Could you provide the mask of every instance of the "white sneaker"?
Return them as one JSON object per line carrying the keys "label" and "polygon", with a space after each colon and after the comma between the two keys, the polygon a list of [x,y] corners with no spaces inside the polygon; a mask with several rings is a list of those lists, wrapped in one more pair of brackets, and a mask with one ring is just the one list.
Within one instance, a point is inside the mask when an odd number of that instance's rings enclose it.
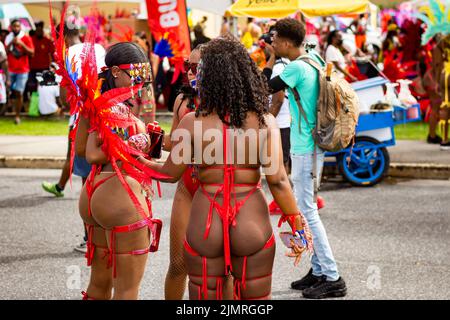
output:
{"label": "white sneaker", "polygon": [[84,242],[74,248],[74,250],[78,252],[83,253],[85,254],[87,251],[87,244],[88,243]]}
{"label": "white sneaker", "polygon": [[441,143],[440,148],[442,151],[449,151],[450,149],[450,142],[446,142],[448,143]]}

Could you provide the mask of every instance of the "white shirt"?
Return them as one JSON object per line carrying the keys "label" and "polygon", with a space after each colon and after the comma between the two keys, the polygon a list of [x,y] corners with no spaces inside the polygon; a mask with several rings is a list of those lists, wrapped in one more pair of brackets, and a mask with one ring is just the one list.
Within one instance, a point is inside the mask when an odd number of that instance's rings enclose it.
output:
{"label": "white shirt", "polygon": [[[70,64],[73,58],[76,65],[76,69],[78,73],[78,79],[82,78],[81,63],[81,55],[83,51],[84,43],[79,43],[69,47],[68,52],[68,57]],[[105,66],[105,58],[106,52],[104,48],[99,44],[95,44],[94,48],[95,52],[97,69],[97,73],[101,73],[101,69]],[[69,120],[69,126],[73,126],[76,119],[76,115],[72,115]],[[65,66],[69,69],[70,70],[69,66]]]}
{"label": "white shirt", "polygon": [[[285,90],[285,98],[278,114],[276,117],[277,124],[280,129],[289,128],[291,123],[290,109],[290,105],[288,97],[288,92],[289,91]],[[282,74],[286,66],[286,65],[290,63],[290,61],[286,59],[280,59],[278,60],[277,60],[273,68],[272,77],[273,78]]]}
{"label": "white shirt", "polygon": [[[337,62],[340,67],[344,70],[347,68],[346,62],[344,57],[342,53],[339,49],[332,45],[328,45],[326,52],[325,57],[327,63],[332,62]],[[343,73],[338,70],[336,70],[338,75],[343,78],[346,76]]]}
{"label": "white shirt", "polygon": [[[82,75],[81,72],[81,55],[83,51],[84,44],[83,43],[79,43],[72,46],[68,48],[68,54],[69,62],[71,62],[74,56],[74,60],[76,64],[76,68],[78,71],[78,79],[80,79]],[[94,47],[96,59],[97,71],[99,73],[101,72],[101,68],[105,66],[105,57],[106,53],[104,48],[100,45],[96,43]]]}
{"label": "white shirt", "polygon": [[4,40],[6,46],[9,46],[16,37],[20,39],[24,36],[25,36],[25,32],[22,30],[20,30],[19,34],[16,36],[15,36],[13,32],[11,32],[6,36],[5,41]]}
{"label": "white shirt", "polygon": [[45,115],[53,114],[58,110],[58,106],[56,102],[56,98],[60,96],[60,90],[58,85],[53,85],[49,86],[43,85],[38,85],[39,103],[39,110],[40,114]]}
{"label": "white shirt", "polygon": [[2,42],[0,40],[0,56],[4,59],[8,58],[7,57],[7,54],[4,46]]}
{"label": "white shirt", "polygon": [[[7,75],[3,75],[3,70],[0,69],[0,104],[3,104],[7,102],[7,96],[5,82],[5,76]],[[0,40],[0,61],[2,61],[2,62],[7,59],[7,54],[4,46],[2,42]]]}

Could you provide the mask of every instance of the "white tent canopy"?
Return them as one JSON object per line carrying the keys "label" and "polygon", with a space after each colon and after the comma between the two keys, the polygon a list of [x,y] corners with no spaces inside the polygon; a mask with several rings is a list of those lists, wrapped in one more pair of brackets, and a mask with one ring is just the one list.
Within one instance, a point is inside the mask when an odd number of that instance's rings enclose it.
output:
{"label": "white tent canopy", "polygon": [[[429,1],[427,0],[414,0],[409,2],[415,7],[419,7],[429,5]],[[443,4],[450,4],[450,0],[441,0],[439,1]]]}
{"label": "white tent canopy", "polygon": [[[17,3],[28,4],[39,4],[48,5],[48,0],[15,0],[11,2]],[[138,3],[142,1],[143,0],[118,0],[120,1],[114,0],[95,0],[98,2],[108,2],[113,3],[117,2],[132,3]],[[72,0],[74,1],[69,1],[70,4],[87,3],[91,4],[95,1],[91,0]],[[60,0],[51,0],[51,4],[56,3],[66,2],[68,1]]]}
{"label": "white tent canopy", "polygon": [[[209,1],[201,0],[187,0],[187,4],[189,8],[201,10],[223,16],[228,7],[232,4],[232,0],[207,0]],[[205,5],[205,2],[207,2],[207,5]]]}
{"label": "white tent canopy", "polygon": [[[223,15],[228,7],[232,4],[232,0],[208,0],[205,6],[205,0],[186,0],[188,8],[196,9],[211,13],[218,15]],[[146,2],[145,0],[96,0],[97,2],[108,3],[139,3],[141,10],[141,17],[147,17]],[[48,6],[48,0],[15,0],[12,2],[27,4],[37,4],[41,5]],[[68,3],[75,5],[87,6],[92,4],[95,1],[91,0],[73,0]],[[55,4],[55,7],[61,7],[61,4],[67,1],[62,0],[51,0],[51,4]]]}
{"label": "white tent canopy", "polygon": [[[16,3],[27,4],[40,6],[47,7],[49,6],[49,0],[14,0],[11,2]],[[92,5],[94,1],[92,0],[73,0],[69,1],[69,5],[75,5],[81,7],[87,7]],[[145,7],[145,0],[122,0],[118,1],[110,0],[96,0],[96,2],[103,3],[139,3],[144,2]],[[52,8],[62,9],[67,1],[63,0],[51,0]],[[0,5],[2,5],[1,1]]]}
{"label": "white tent canopy", "polygon": [[[197,12],[194,15],[194,19],[200,19],[200,16],[208,15],[209,17],[207,31],[208,29],[209,36],[217,36],[220,32],[222,20],[221,18],[225,13],[226,9],[232,4],[232,0],[186,0],[187,6]],[[136,18],[144,20],[148,18],[146,0],[68,0],[69,4],[85,8],[93,5],[95,1],[101,4],[125,3],[132,4],[139,4],[139,14]],[[48,7],[48,0],[11,0],[17,3],[36,5],[44,7]],[[51,0],[52,7],[56,9],[62,9],[66,1],[62,0]]]}
{"label": "white tent canopy", "polygon": [[[228,7],[232,4],[232,0],[207,0],[207,5],[205,5],[206,0],[187,0],[186,2],[188,8],[200,10],[217,15],[223,16]],[[139,18],[147,18],[146,1],[144,0],[140,0],[141,5],[140,8],[141,13]]]}

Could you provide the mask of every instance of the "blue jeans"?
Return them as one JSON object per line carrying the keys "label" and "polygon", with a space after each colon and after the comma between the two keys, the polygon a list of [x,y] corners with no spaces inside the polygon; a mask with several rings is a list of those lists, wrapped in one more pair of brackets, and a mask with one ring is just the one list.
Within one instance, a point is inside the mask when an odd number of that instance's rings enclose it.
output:
{"label": "blue jeans", "polygon": [[[292,167],[291,172],[291,177],[293,184],[295,197],[299,208],[307,220],[313,236],[314,246],[314,253],[311,260],[312,266],[312,275],[319,276],[325,275],[329,281],[334,281],[339,279],[339,275],[336,264],[327,236],[326,231],[318,213],[317,205],[314,201],[314,188],[312,175],[313,163],[313,153],[299,155],[291,154]],[[318,182],[320,179],[324,162],[324,153],[320,150],[317,155]]]}
{"label": "blue jeans", "polygon": [[20,92],[22,94],[24,93],[26,86],[26,85],[28,78],[28,73],[22,73],[20,74],[11,72],[9,73],[10,77],[11,85],[10,89],[14,91]]}

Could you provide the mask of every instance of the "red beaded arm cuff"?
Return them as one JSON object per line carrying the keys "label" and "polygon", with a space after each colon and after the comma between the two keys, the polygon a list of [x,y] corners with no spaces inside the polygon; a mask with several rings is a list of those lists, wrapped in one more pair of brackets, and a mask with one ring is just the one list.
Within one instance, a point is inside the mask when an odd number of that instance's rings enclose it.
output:
{"label": "red beaded arm cuff", "polygon": [[279,229],[283,223],[288,222],[291,227],[293,235],[294,233],[295,235],[296,229],[295,222],[296,218],[301,214],[299,213],[292,215],[286,215],[283,213],[279,220],[278,225]]}

